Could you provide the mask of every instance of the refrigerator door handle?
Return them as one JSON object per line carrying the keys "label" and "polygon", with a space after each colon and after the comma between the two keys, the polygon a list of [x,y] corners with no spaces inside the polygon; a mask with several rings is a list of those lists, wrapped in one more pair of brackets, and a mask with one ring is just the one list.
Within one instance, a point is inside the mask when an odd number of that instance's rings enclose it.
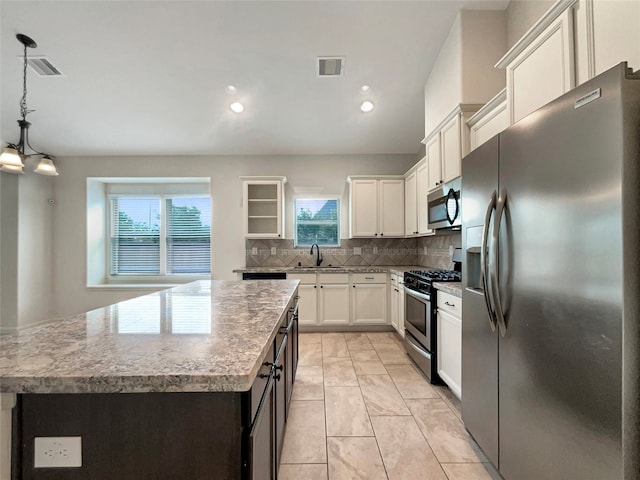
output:
{"label": "refrigerator door handle", "polygon": [[489,226],[492,215],[496,207],[496,201],[497,191],[493,190],[485,215],[482,244],[481,249],[481,279],[484,297],[487,309],[491,331],[494,332],[496,328],[497,321],[494,307],[493,307],[490,295],[490,286],[488,280],[488,246]]}
{"label": "refrigerator door handle", "polygon": [[[494,268],[491,272],[491,285],[494,297],[495,305],[495,311],[497,320],[501,335],[504,337],[506,335],[507,325],[507,320],[500,295],[497,274]],[[497,201],[496,206],[496,216],[493,231],[493,237],[494,259],[497,261],[499,253],[499,246],[498,241],[503,215],[507,207],[507,192],[506,188],[503,188]]]}

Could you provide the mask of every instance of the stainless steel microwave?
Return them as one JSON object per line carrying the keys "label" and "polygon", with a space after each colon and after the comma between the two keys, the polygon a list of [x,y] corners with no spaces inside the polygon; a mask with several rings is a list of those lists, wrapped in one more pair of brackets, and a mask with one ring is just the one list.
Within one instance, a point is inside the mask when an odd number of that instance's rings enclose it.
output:
{"label": "stainless steel microwave", "polygon": [[461,225],[461,198],[460,193],[461,179],[459,178],[446,184],[429,194],[427,198],[428,206],[428,228],[433,229],[440,229],[445,228],[456,229],[460,229]]}

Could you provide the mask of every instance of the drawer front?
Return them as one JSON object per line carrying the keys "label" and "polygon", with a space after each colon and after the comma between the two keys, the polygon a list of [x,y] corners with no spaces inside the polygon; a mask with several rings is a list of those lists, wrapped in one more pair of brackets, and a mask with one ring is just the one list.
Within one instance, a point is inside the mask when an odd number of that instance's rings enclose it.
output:
{"label": "drawer front", "polygon": [[302,284],[315,284],[316,282],[316,274],[314,273],[305,273],[301,274],[297,273],[287,273],[287,279],[294,280],[300,280],[301,285]]}
{"label": "drawer front", "polygon": [[359,273],[355,274],[351,274],[351,283],[373,283],[377,284],[382,283],[387,283],[387,273]]}
{"label": "drawer front", "polygon": [[461,318],[462,310],[462,299],[442,291],[438,290],[437,293],[437,305],[438,309],[447,312],[456,317]]}
{"label": "drawer front", "polygon": [[251,411],[250,423],[253,423],[253,420],[256,414],[261,400],[267,386],[269,376],[271,367],[263,364],[269,362],[273,362],[275,352],[273,346],[272,346],[266,356],[262,364],[250,391]]}
{"label": "drawer front", "polygon": [[335,273],[337,274],[329,273],[319,273],[318,276],[318,284],[349,284],[349,273]]}

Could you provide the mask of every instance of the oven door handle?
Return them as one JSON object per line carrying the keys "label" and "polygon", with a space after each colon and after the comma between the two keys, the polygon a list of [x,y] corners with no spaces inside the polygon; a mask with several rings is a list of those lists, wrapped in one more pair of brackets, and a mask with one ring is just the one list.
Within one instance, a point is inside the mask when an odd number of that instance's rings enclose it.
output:
{"label": "oven door handle", "polygon": [[405,335],[405,339],[408,345],[411,346],[413,350],[420,355],[428,359],[431,359],[431,354],[425,351],[417,345],[411,340],[410,335]]}
{"label": "oven door handle", "polygon": [[404,286],[404,292],[408,295],[422,301],[429,302],[430,302],[430,295],[421,293]]}

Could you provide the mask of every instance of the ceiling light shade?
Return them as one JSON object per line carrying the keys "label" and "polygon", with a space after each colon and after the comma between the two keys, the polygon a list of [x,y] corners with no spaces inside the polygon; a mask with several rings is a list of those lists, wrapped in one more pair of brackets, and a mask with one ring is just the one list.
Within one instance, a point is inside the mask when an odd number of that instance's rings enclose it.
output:
{"label": "ceiling light shade", "polygon": [[1,168],[0,166],[0,171],[16,174],[24,174],[24,170],[22,166],[11,165],[3,164]]}
{"label": "ceiling light shade", "polygon": [[53,163],[52,159],[45,155],[41,160],[34,172],[42,175],[53,176],[58,176],[59,174],[54,164]]}
{"label": "ceiling light shade", "polygon": [[244,107],[242,103],[238,102],[234,102],[230,105],[230,109],[234,112],[237,113],[241,113],[244,111]]}
{"label": "ceiling light shade", "polygon": [[[20,129],[20,136],[18,144],[9,143],[0,156],[1,171],[20,174],[24,173],[24,168],[23,160],[33,156],[38,156],[42,157],[41,161],[36,169],[37,173],[48,175],[58,175],[57,171],[53,163],[50,155],[36,150],[30,145],[28,136],[30,124],[26,119],[27,114],[31,112],[27,107],[27,48],[37,48],[36,42],[28,36],[21,34],[17,34],[16,37],[23,46],[23,93],[20,102],[20,113],[22,118],[17,121]],[[32,153],[26,153],[30,150]]]}
{"label": "ceiling light shade", "polygon": [[2,154],[0,154],[0,164],[4,166],[9,166],[18,167],[22,168],[24,166],[20,155],[18,151],[10,146],[9,146],[3,150]]}
{"label": "ceiling light shade", "polygon": [[365,113],[371,112],[374,108],[374,104],[370,101],[368,100],[366,100],[362,102],[360,106],[360,110]]}
{"label": "ceiling light shade", "polygon": [[226,92],[229,94],[236,94],[237,92],[237,91],[236,87],[232,85],[228,85],[226,88]]}
{"label": "ceiling light shade", "polygon": [[370,86],[366,85],[363,85],[360,89],[361,93],[365,94],[369,92],[370,90]]}

